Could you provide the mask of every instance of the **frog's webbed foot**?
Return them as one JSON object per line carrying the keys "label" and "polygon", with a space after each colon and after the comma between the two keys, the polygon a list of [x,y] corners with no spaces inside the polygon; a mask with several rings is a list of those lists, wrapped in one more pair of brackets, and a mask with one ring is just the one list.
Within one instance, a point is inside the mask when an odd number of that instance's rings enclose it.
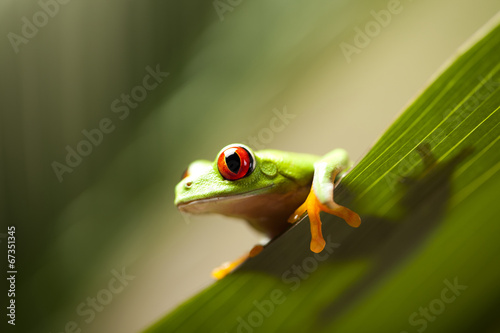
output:
{"label": "frog's webbed foot", "polygon": [[[346,207],[339,205],[334,201],[334,181],[336,177],[347,165],[346,161],[339,160],[339,164],[326,161],[321,161],[315,164],[315,171],[311,190],[305,202],[289,217],[288,222],[293,223],[297,222],[303,214],[307,212],[309,216],[311,232],[312,237],[310,247],[311,251],[318,253],[322,251],[326,244],[322,235],[320,215],[321,211],[337,216],[345,220],[351,227],[358,227],[361,222],[359,215]],[[332,157],[338,159],[338,153],[336,157],[334,150]]]}
{"label": "frog's webbed foot", "polygon": [[333,200],[325,204],[321,203],[315,193],[314,188],[312,188],[305,202],[289,217],[288,222],[293,223],[297,222],[303,214],[308,213],[310,223],[311,235],[311,239],[310,248],[312,252],[318,253],[322,251],[326,244],[322,234],[320,214],[321,211],[340,217],[346,221],[351,227],[358,227],[361,222],[359,215],[346,207],[336,204]]}
{"label": "frog's webbed foot", "polygon": [[317,253],[321,252],[324,248],[326,244],[322,234],[320,215],[321,205],[318,200],[312,188],[305,202],[298,208],[295,211],[288,219],[288,223],[295,223],[307,212],[309,216],[311,233],[311,240],[310,247],[311,251]]}
{"label": "frog's webbed foot", "polygon": [[221,265],[213,270],[212,270],[211,274],[215,279],[220,280],[249,258],[255,257],[257,255],[263,250],[263,245],[255,245],[250,252],[231,262],[226,262]]}

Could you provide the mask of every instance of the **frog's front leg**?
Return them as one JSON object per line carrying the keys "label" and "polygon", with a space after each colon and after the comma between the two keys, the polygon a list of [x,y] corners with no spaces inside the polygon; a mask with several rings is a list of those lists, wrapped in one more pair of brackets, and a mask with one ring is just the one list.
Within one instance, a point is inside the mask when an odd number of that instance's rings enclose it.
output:
{"label": "frog's front leg", "polygon": [[350,163],[346,152],[341,149],[336,149],[323,157],[323,158],[314,164],[314,170],[313,183],[309,194],[305,202],[292,214],[288,220],[291,224],[297,222],[304,213],[307,212],[310,220],[311,236],[310,250],[319,254],[324,248],[326,243],[322,235],[320,215],[321,211],[340,217],[346,221],[351,227],[359,227],[361,220],[358,214],[343,206],[337,204],[334,200],[334,185],[335,179],[340,172],[348,168]]}

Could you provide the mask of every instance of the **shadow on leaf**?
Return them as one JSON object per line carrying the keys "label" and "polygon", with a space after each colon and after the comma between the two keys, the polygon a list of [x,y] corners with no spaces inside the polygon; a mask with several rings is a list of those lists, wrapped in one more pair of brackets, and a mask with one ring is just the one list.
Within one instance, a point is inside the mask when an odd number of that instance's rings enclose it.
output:
{"label": "shadow on leaf", "polygon": [[[472,148],[466,148],[448,161],[437,163],[428,144],[423,144],[417,149],[423,161],[424,169],[417,176],[401,178],[400,186],[401,194],[398,205],[404,212],[400,218],[392,219],[376,216],[362,216],[362,225],[355,229],[348,226],[339,218],[329,215],[324,217],[323,230],[325,238],[337,245],[334,251],[323,264],[345,262],[350,260],[363,259],[370,259],[370,268],[347,289],[320,312],[317,323],[324,325],[332,322],[344,312],[370,292],[386,275],[399,265],[404,264],[405,260],[418,248],[422,246],[432,231],[438,226],[444,215],[451,194],[452,176],[456,167],[472,153]],[[235,271],[236,274],[247,271],[258,271],[283,279],[283,274],[295,266],[300,266],[303,261],[313,255],[309,248],[310,237],[308,220],[304,219],[267,245],[265,252],[258,256],[250,259]],[[336,189],[336,197],[341,204],[351,201],[352,197],[347,189],[350,184],[342,183]]]}

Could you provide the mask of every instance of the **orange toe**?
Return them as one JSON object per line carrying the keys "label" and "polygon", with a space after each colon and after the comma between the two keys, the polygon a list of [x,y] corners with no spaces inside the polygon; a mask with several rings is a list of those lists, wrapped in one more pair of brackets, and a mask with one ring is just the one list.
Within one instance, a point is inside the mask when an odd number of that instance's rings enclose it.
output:
{"label": "orange toe", "polygon": [[252,258],[258,255],[264,248],[262,245],[255,245],[250,252],[231,262],[227,262],[212,270],[211,274],[215,279],[219,280],[223,278],[241,264],[249,258]]}
{"label": "orange toe", "polygon": [[306,211],[308,214],[310,223],[311,235],[311,239],[310,248],[312,252],[318,253],[322,251],[326,244],[322,234],[320,214],[321,211],[340,217],[346,221],[351,227],[358,227],[361,222],[359,215],[347,208],[336,204],[337,203],[332,203],[333,208],[328,207],[319,202],[312,188],[305,202],[292,214],[288,220],[288,222],[295,223]]}
{"label": "orange toe", "polygon": [[215,279],[219,280],[223,278],[232,271],[243,262],[247,259],[248,255],[245,255],[232,262],[226,262],[221,265],[213,270],[212,270],[211,274]]}

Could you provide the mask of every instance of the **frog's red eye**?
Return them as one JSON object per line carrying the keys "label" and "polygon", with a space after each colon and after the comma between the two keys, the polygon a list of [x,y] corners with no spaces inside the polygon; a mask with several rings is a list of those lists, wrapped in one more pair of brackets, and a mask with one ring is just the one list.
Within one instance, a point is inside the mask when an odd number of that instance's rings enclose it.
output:
{"label": "frog's red eye", "polygon": [[250,174],[254,170],[255,166],[255,159],[250,149],[245,147],[241,145],[231,145],[223,148],[217,160],[218,169],[223,178],[227,180],[237,180],[242,178]]}
{"label": "frog's red eye", "polygon": [[186,168],[181,177],[181,181],[182,180],[187,177],[189,176],[188,168]]}

